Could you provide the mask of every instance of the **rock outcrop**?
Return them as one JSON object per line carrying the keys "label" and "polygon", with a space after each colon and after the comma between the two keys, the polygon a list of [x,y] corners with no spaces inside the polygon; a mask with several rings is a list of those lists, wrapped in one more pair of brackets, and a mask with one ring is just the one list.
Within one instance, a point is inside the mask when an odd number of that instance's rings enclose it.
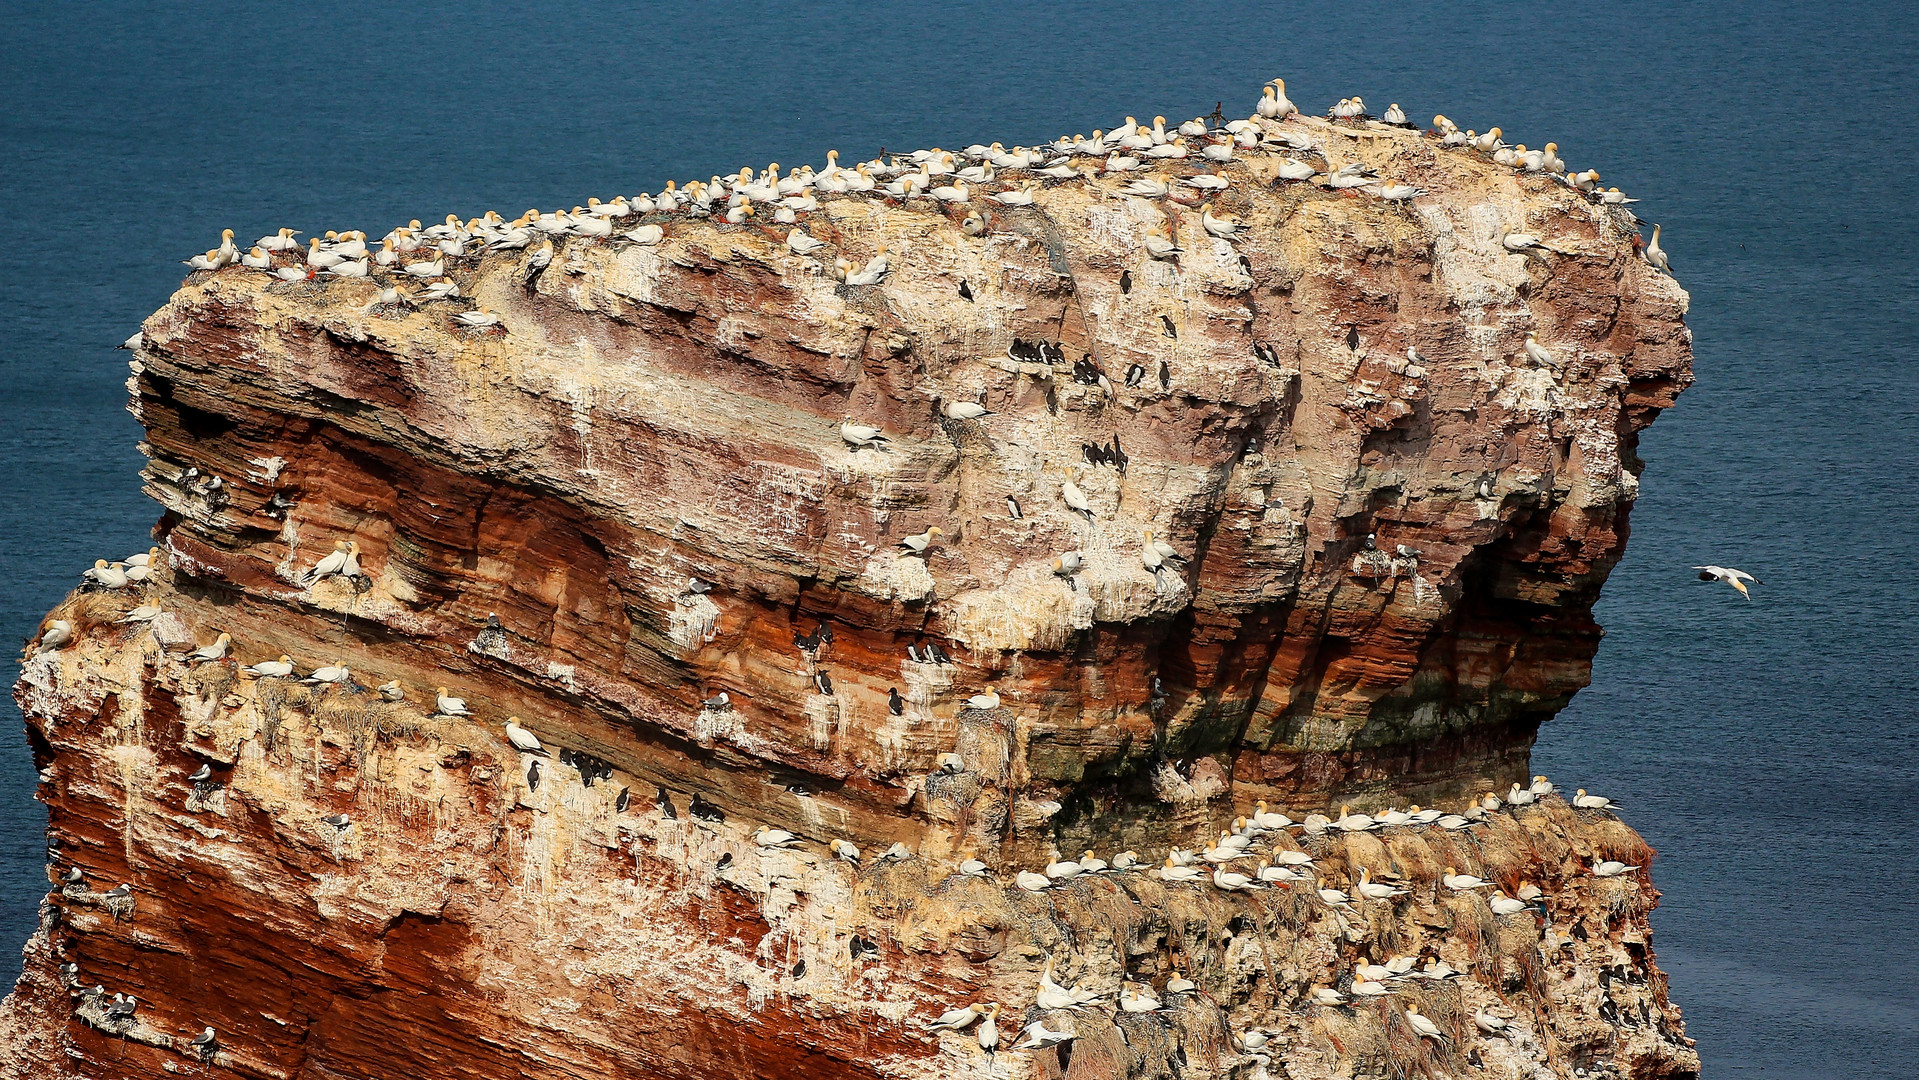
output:
{"label": "rock outcrop", "polygon": [[[664,215],[658,243],[564,237],[543,268],[526,248],[445,259],[467,302],[381,304],[379,280],[289,281],[239,266],[194,275],[144,327],[131,378],[161,550],[144,585],[78,592],[59,607],[74,641],[30,652],[19,687],[51,813],[50,896],[3,1026],[14,1076],[156,1076],[192,1067],[245,1076],[1235,1076],[1572,1075],[1686,1076],[1698,1070],[1648,946],[1649,850],[1613,816],[1548,795],[1457,831],[1404,820],[1378,830],[1268,830],[1232,872],[1292,850],[1313,855],[1301,882],[1242,892],[1136,872],[1087,875],[1035,894],[1013,884],[1056,851],[1201,848],[1261,799],[1292,814],[1465,802],[1527,781],[1532,735],[1587,679],[1600,632],[1590,608],[1625,542],[1638,434],[1690,380],[1684,292],[1638,257],[1630,214],[1410,130],[1297,119],[1260,128],[1312,141],[1314,152],[1242,151],[1234,163],[1147,162],[1172,197],[1125,196],[1126,174],[1046,182],[1027,206],[823,194],[799,225],[826,246],[798,256],[781,228]],[[1278,178],[1283,160],[1365,165],[1430,193],[1399,203]],[[1315,1006],[1316,989],[1351,993],[1356,962],[1441,958],[1459,977],[1393,979],[1393,994]],[[1000,1056],[923,1021],[966,1001],[999,1003]],[[1101,1002],[1042,1014],[1034,990],[1046,965]],[[1363,869],[1407,894],[1329,906],[1310,879],[1351,891]],[[1228,177],[1203,213],[1244,222],[1236,238],[1209,236],[1186,176]],[[1006,1051],[1018,1027],[1037,1018],[1078,1038],[1039,1052]],[[239,668],[281,656],[344,681],[248,676]],[[1114,1010],[1123,980],[1158,987],[1161,1011]],[[308,579],[319,559],[350,541],[359,574]],[[883,252],[891,267],[878,285],[844,285],[835,260],[866,268]],[[1543,890],[1523,912],[1494,914],[1488,891]],[[545,744],[522,754],[502,734],[511,716]],[[1180,251],[1155,259],[1143,242],[1163,226]],[[761,824],[795,834],[790,849],[755,844]],[[867,446],[841,436],[845,419],[884,432]],[[1508,233],[1537,235],[1543,248],[1509,252]],[[499,326],[459,325],[476,301]],[[223,632],[227,658],[190,659]],[[1450,867],[1491,884],[1449,889]],[[437,687],[472,713],[446,716]]]}

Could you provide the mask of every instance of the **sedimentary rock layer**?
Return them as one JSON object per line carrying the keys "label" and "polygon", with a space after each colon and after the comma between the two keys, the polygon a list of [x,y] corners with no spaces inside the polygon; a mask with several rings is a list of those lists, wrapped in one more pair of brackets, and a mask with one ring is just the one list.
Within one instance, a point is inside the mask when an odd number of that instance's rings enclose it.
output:
{"label": "sedimentary rock layer", "polygon": [[[450,274],[501,326],[461,328],[454,304],[380,305],[378,281],[288,282],[238,267],[196,275],[145,325],[130,384],[162,516],[156,574],[137,590],[78,594],[61,606],[77,640],[28,659],[20,686],[59,846],[50,865],[85,877],[52,896],[7,1020],[17,1075],[158,1075],[195,1057],[184,1039],[215,1026],[214,1069],[261,1077],[398,1075],[917,1076],[997,1069],[1078,1076],[1452,1074],[1475,1058],[1502,1076],[1603,1067],[1654,1077],[1696,1070],[1646,943],[1653,892],[1642,870],[1596,879],[1593,858],[1648,862],[1632,830],[1552,796],[1456,834],[1428,827],[1257,841],[1313,853],[1329,886],[1392,875],[1409,895],[1336,910],[1307,883],[1248,894],[1121,874],[1030,895],[1009,883],[1055,849],[1199,847],[1260,798],[1293,812],[1459,800],[1525,780],[1532,733],[1586,681],[1599,634],[1589,609],[1625,541],[1638,433],[1690,380],[1684,292],[1636,257],[1630,216],[1408,130],[1288,120],[1326,169],[1357,162],[1431,193],[1399,204],[1278,179],[1276,152],[1208,168],[1172,161],[1153,176],[1225,175],[1207,213],[1244,220],[1236,239],[1208,235],[1192,202],[1125,196],[1115,175],[1048,183],[1028,208],[872,197],[826,197],[799,224],[828,247],[799,257],[781,229],[667,217],[657,245],[567,238],[544,269],[519,250],[447,260]],[[1046,962],[1103,994],[1184,971],[1199,985],[1156,1014],[1048,1013],[1080,1036],[1066,1049],[984,1059],[967,1036],[927,1034],[923,1018],[976,999],[1024,1021]],[[1349,986],[1355,960],[1429,951],[1466,973],[1346,1009],[1310,1006],[1312,989]],[[1538,910],[1507,917],[1436,880],[1448,866],[1546,891]],[[340,685],[242,677],[237,667],[280,655],[353,673]],[[320,557],[351,540],[362,575],[307,580]],[[846,286],[831,267],[888,254],[881,284]],[[512,715],[554,756],[518,754],[500,734]],[[110,1018],[94,984],[143,1002],[132,1020]],[[189,665],[186,651],[229,633],[232,658]],[[752,843],[762,822],[796,834],[792,851]],[[435,716],[436,687],[467,700],[472,717]],[[1255,1026],[1274,1033],[1265,1063],[1234,1038]],[[878,446],[841,439],[844,418],[883,430]],[[1162,225],[1182,250],[1157,260],[1142,241]],[[1511,254],[1506,233],[1532,233],[1550,250]],[[1471,1017],[1492,1008],[1512,1027],[1488,1038]],[[837,838],[865,852],[858,868],[825,850]],[[151,623],[119,622],[137,602],[164,609]],[[1447,1037],[1413,1033],[1409,1000]],[[938,527],[923,554],[900,542]]]}

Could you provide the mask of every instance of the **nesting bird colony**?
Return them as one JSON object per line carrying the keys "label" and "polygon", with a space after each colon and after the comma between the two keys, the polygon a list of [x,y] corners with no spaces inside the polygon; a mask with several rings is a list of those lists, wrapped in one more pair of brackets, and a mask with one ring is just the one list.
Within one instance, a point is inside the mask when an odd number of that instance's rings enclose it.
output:
{"label": "nesting bird colony", "polygon": [[[1295,819],[1260,801],[1224,831],[1163,852],[1085,853],[1021,867],[965,858],[935,874],[956,887],[985,882],[1017,905],[1105,901],[1141,908],[1180,889],[1240,903],[1249,922],[1236,933],[1253,948],[1273,929],[1329,924],[1353,954],[1314,973],[1294,1012],[1348,1028],[1377,1025],[1376,1037],[1442,1043],[1475,1067],[1493,1053],[1538,1060],[1531,1022],[1504,1005],[1498,986],[1473,982],[1477,941],[1517,933],[1548,958],[1586,930],[1574,911],[1599,889],[1618,907],[1646,886],[1639,864],[1590,853],[1576,881],[1504,880],[1467,859],[1478,834],[1493,830],[1553,833],[1566,820],[1610,820],[1616,805],[1581,789],[1568,798],[1544,776],[1443,809],[1409,806],[1369,815],[1341,807]],[[466,299],[453,272],[490,258],[517,260],[526,287],[592,245],[658,245],[684,222],[785,228],[785,249],[848,287],[883,287],[893,268],[886,250],[856,263],[806,227],[824,200],[860,198],[923,206],[958,220],[971,237],[993,228],[981,206],[1032,206],[1035,191],[1059,184],[1111,185],[1114,195],[1195,207],[1198,230],[1231,243],[1248,226],[1212,206],[1215,194],[1250,180],[1242,165],[1256,156],[1277,161],[1277,184],[1305,184],[1390,203],[1413,203],[1427,193],[1357,164],[1331,169],[1276,79],[1247,119],[1197,118],[1169,128],[1162,116],[1030,148],[977,144],[957,153],[934,149],[842,167],[832,152],[824,168],[751,170],[556,212],[410,223],[373,242],[361,231],[331,232],[303,243],[287,228],[241,252],[227,229],[219,246],[188,261],[195,272],[266,274],[293,284],[371,278],[381,284],[375,311],[442,306],[452,327],[474,336],[510,333],[501,316]],[[1226,989],[1154,963],[1158,977],[1136,975],[1123,951],[1098,957],[1066,947],[1051,955],[1029,999],[964,1001],[923,1023],[951,1053],[994,1067],[998,1052],[1054,1050],[1063,1065],[1076,1041],[1111,1035],[1136,1046],[1153,1019],[1196,1008],[1218,1018],[1220,1060],[1264,1069],[1291,1052],[1281,1025],[1234,1023]],[[615,814],[690,821],[763,859],[804,852],[814,871],[859,875],[920,858],[906,843],[875,854],[839,837],[821,844],[783,828],[730,820],[726,806],[662,789],[636,799],[611,764],[582,750],[550,747],[522,721],[448,687],[362,686],[344,660],[299,663],[287,655],[244,657],[246,645],[223,632],[181,656],[187,666],[224,665],[252,681],[298,681],[313,695],[372,696],[440,721],[476,721],[497,732],[526,793],[545,785],[606,783]],[[1455,153],[1474,154],[1563,186],[1632,223],[1629,199],[1592,170],[1572,172],[1552,142],[1535,151],[1435,116],[1426,137]],[[121,595],[163,582],[169,555],[157,548],[116,562],[100,561],[83,575],[83,590]],[[135,1025],[136,1000],[85,984],[78,969],[65,972],[86,1022],[122,1034]],[[308,588],[333,579],[367,589],[359,543],[343,540],[299,577]],[[63,894],[133,918],[133,887],[96,894],[76,868],[60,881]],[[1137,364],[1112,380],[1088,356],[1072,377],[1107,394],[1169,375]],[[1410,841],[1459,860],[1426,873],[1393,873],[1384,849]],[[1413,128],[1397,103],[1376,120],[1355,97],[1329,111],[1339,126]],[[836,432],[851,451],[880,450],[889,440],[883,427],[846,416]],[[1184,561],[1181,551],[1148,531],[1138,559],[1155,580]],[[1014,341],[1008,361],[1048,371],[1066,359],[1055,343]],[[1183,252],[1172,217],[1147,230],[1146,253],[1176,266]],[[1424,922],[1418,936],[1381,927],[1416,909],[1466,910],[1456,923]],[[33,652],[55,652],[75,642],[76,626],[57,618],[45,625]],[[177,486],[217,507],[224,494],[220,477],[181,474]],[[998,691],[958,692],[961,709],[989,719],[1003,707]],[[1504,251],[1530,258],[1553,254],[1537,237],[1501,230]],[[1118,437],[1082,448],[1088,463],[1127,467]],[[932,525],[897,542],[905,557],[924,557],[944,535]],[[955,399],[937,405],[945,419],[961,424],[989,414],[983,403]],[[1058,492],[1067,511],[1091,519],[1099,510],[1071,479]],[[167,613],[145,595],[118,620],[136,630]],[[912,662],[957,667],[937,640],[906,647]],[[1403,545],[1381,553],[1369,535],[1362,558],[1395,567],[1420,555]],[[1624,953],[1609,979],[1645,982],[1645,955]],[[217,798],[220,780],[208,766],[189,777],[196,800]],[[1558,368],[1552,348],[1528,333],[1524,353],[1539,368]],[[1671,272],[1656,226],[1640,256],[1660,272]],[[810,658],[833,639],[829,624],[793,641]],[[206,1061],[217,1061],[218,1035],[210,1027],[187,1045]],[[1609,1021],[1630,1027],[1654,1022],[1642,999],[1638,1017],[1616,1005]],[[483,653],[510,632],[493,617],[473,647]],[[723,717],[734,705],[724,690],[704,700],[701,712]],[[939,775],[964,775],[969,763],[952,752],[938,758]],[[357,824],[342,813],[321,822],[337,839]],[[1071,582],[1081,555],[1067,551],[1053,571]],[[811,664],[818,694],[834,695],[830,672]],[[714,587],[695,577],[682,590],[694,597]],[[1404,370],[1417,376],[1420,356],[1409,348]],[[893,716],[905,708],[895,688],[887,697]],[[1192,1065],[1181,1043],[1174,1069]],[[1009,517],[1026,512],[1008,495]]]}
{"label": "nesting bird colony", "polygon": [[[1208,197],[1234,184],[1233,163],[1250,155],[1279,155],[1279,178],[1393,202],[1411,202],[1426,193],[1416,186],[1391,181],[1356,163],[1331,170],[1307,134],[1281,123],[1299,112],[1275,79],[1248,119],[1196,118],[1169,129],[1161,115],[1148,127],[1129,115],[1111,131],[1063,137],[1045,146],[1005,148],[997,142],[954,152],[933,148],[842,167],[834,150],[822,170],[807,164],[783,176],[779,164],[704,181],[668,182],[662,192],[590,200],[567,211],[529,211],[509,221],[494,211],[463,221],[454,214],[429,227],[416,220],[388,232],[374,248],[363,231],[329,231],[302,244],[295,229],[283,228],[242,252],[226,229],[218,246],[185,261],[195,271],[252,270],[288,281],[377,278],[385,285],[373,305],[394,308],[445,302],[454,325],[478,331],[503,332],[499,315],[465,301],[447,267],[492,253],[525,251],[528,279],[546,270],[570,242],[658,245],[674,222],[696,220],[791,226],[785,241],[794,254],[811,257],[848,286],[880,285],[892,269],[885,250],[859,264],[831,253],[829,243],[805,231],[806,215],[819,210],[821,198],[849,197],[928,202],[964,214],[963,229],[975,237],[989,228],[975,201],[1006,207],[1030,206],[1041,186],[1125,179],[1122,195],[1199,205],[1199,224],[1207,235],[1231,240],[1247,227],[1233,215],[1214,215]],[[1571,171],[1553,141],[1538,149],[1506,144],[1497,125],[1482,135],[1436,114],[1430,134],[1444,147],[1482,154],[1519,172],[1547,176],[1601,205],[1623,209],[1635,201],[1615,187],[1601,188],[1598,170]],[[1328,114],[1341,125],[1414,128],[1397,102],[1378,120],[1367,114],[1361,98],[1342,99]],[[1168,224],[1146,237],[1146,249],[1157,259],[1176,260],[1181,250]],[[1508,231],[1499,238],[1506,250],[1522,255],[1550,252],[1536,237]],[[1657,225],[1641,252],[1649,265],[1670,273]]]}

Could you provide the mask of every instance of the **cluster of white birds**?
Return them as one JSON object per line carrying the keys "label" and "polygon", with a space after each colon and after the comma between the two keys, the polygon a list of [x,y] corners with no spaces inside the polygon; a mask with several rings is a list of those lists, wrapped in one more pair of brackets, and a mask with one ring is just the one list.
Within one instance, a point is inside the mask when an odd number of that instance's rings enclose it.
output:
{"label": "cluster of white birds", "polygon": [[[842,166],[834,150],[819,170],[808,164],[784,173],[779,163],[683,184],[670,180],[662,190],[545,212],[533,208],[510,221],[493,211],[463,221],[452,213],[433,226],[414,220],[373,242],[363,231],[328,232],[302,243],[296,230],[283,228],[241,251],[228,229],[216,247],[185,261],[194,270],[219,271],[233,266],[290,281],[378,278],[384,285],[373,306],[393,309],[463,299],[449,268],[492,252],[525,252],[528,273],[544,271],[568,237],[599,243],[660,244],[676,218],[797,226],[828,197],[877,197],[903,201],[922,200],[964,212],[963,231],[976,237],[989,229],[981,209],[1031,207],[1043,186],[1071,181],[1123,180],[1119,195],[1196,203],[1203,233],[1232,241],[1247,228],[1236,216],[1214,213],[1209,197],[1231,186],[1230,166],[1245,155],[1279,153],[1278,178],[1404,203],[1427,193],[1413,185],[1382,181],[1363,163],[1330,169],[1304,128],[1273,123],[1300,115],[1280,79],[1273,79],[1249,119],[1195,118],[1170,127],[1162,115],[1145,124],[1128,115],[1112,128],[1068,136],[1034,147],[975,144],[956,152],[933,148]],[[1569,172],[1553,142],[1540,151],[1504,144],[1497,126],[1482,136],[1436,115],[1433,130],[1442,145],[1476,149],[1522,172],[1549,174],[1598,202],[1620,207],[1632,202],[1615,188],[1599,190],[1597,171]],[[785,242],[795,254],[820,257],[822,267],[849,286],[879,285],[892,270],[885,250],[861,263],[820,254],[829,244],[794,226]],[[1341,101],[1329,114],[1338,124],[1412,128],[1397,103],[1377,122],[1355,96]],[[1175,261],[1181,252],[1170,225],[1162,221],[1144,238],[1151,257]],[[453,311],[455,325],[478,330],[504,329],[499,315],[482,307]],[[1670,270],[1656,228],[1645,259],[1662,270]],[[1184,175],[1155,174],[1154,167],[1175,162],[1203,166]]]}
{"label": "cluster of white birds", "polygon": [[[1415,806],[1366,815],[1342,806],[1337,816],[1313,813],[1297,821],[1261,802],[1200,851],[1176,849],[1151,870],[1130,849],[1103,861],[1089,851],[1077,860],[1064,860],[1055,850],[1043,868],[1017,870],[1012,885],[1029,893],[1041,893],[1100,876],[1144,872],[1168,884],[1211,885],[1222,892],[1237,893],[1296,884],[1341,919],[1362,903],[1387,904],[1417,891],[1414,882],[1375,879],[1366,866],[1345,889],[1329,885],[1303,841],[1392,828],[1462,831],[1486,823],[1492,813],[1519,811],[1561,794],[1548,778],[1538,775],[1527,785],[1514,783],[1504,796],[1482,793],[1454,814]],[[1054,962],[1048,960],[1032,1005],[1041,1014],[1070,1013],[1089,1008],[1132,1014],[1157,1013],[1173,999],[1197,991],[1197,985],[1176,968],[1159,991],[1147,983],[1122,979],[1114,998],[1083,985],[1063,986],[1056,981]],[[1318,987],[1308,997],[1313,1006],[1336,1007],[1391,994],[1398,986],[1449,982],[1465,975],[1430,950],[1422,967],[1418,957],[1395,957],[1377,965],[1361,956],[1346,988]],[[1545,910],[1546,892],[1530,881],[1517,882],[1511,895],[1493,881],[1447,867],[1429,887],[1436,895],[1483,894],[1494,917],[1507,918]],[[959,1031],[980,1023],[980,1047],[990,1054],[999,1046],[998,1003],[975,1003],[951,1010],[926,1024],[930,1031]],[[1043,1014],[1027,1025],[1011,1049],[1038,1049],[1074,1039],[1075,1032],[1047,1028],[1053,1017]],[[1611,800],[1580,789],[1565,802],[1580,810],[1609,813],[1619,808]],[[1236,1045],[1248,1055],[1263,1056],[1272,1034],[1253,1029],[1235,1034]],[[1589,869],[1595,878],[1617,878],[1640,868],[1595,856]],[[1438,1025],[1408,1004],[1405,1019],[1421,1037],[1444,1038]],[[1503,1032],[1507,1020],[1484,1009],[1474,1015],[1475,1026],[1488,1035]],[[975,859],[960,866],[960,874],[987,877],[990,871]],[[797,838],[775,829],[783,847]],[[1274,842],[1297,834],[1302,842]]]}
{"label": "cluster of white birds", "polygon": [[[1433,129],[1443,146],[1479,151],[1498,164],[1507,166],[1519,173],[1544,175],[1578,192],[1594,204],[1622,209],[1639,201],[1629,197],[1617,187],[1603,188],[1599,187],[1600,173],[1596,170],[1572,171],[1560,155],[1557,142],[1547,142],[1542,149],[1530,149],[1524,144],[1509,145],[1503,141],[1503,130],[1495,125],[1483,135],[1474,130],[1461,130],[1443,114],[1433,117]],[[1662,227],[1655,223],[1651,239],[1640,244],[1636,230],[1633,236],[1646,263],[1665,274],[1671,274],[1670,260],[1660,244]],[[1508,250],[1527,254],[1550,250],[1533,238],[1516,233],[1502,236],[1502,241]],[[1631,221],[1639,220],[1629,211],[1625,211]],[[1364,106],[1353,99],[1362,114]]]}

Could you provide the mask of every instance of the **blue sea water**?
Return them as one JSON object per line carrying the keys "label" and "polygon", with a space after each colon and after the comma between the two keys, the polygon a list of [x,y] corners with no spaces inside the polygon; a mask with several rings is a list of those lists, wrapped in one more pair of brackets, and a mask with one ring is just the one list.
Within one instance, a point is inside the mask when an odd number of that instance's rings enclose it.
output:
{"label": "blue sea water", "polygon": [[[1919,803],[1913,567],[1919,565],[1918,246],[1911,184],[1919,172],[1919,10],[1906,5],[1498,4],[749,4],[712,1],[677,5],[0,3],[0,637],[20,641],[93,559],[142,549],[157,509],[138,494],[137,427],[124,412],[125,355],[112,350],[180,281],[180,259],[211,246],[224,226],[246,240],[278,228],[363,228],[376,235],[405,219],[567,205],[751,165],[981,141],[1028,143],[1138,115],[1244,114],[1273,75],[1309,110],[1352,94],[1543,145],[1640,197],[1692,296],[1698,384],[1648,432],[1631,546],[1598,608],[1608,632],[1590,688],[1541,734],[1539,769],[1617,798],[1659,852],[1656,947],[1711,1077],[1919,1077],[1919,862],[1908,817]],[[17,716],[0,724],[0,942],[24,940],[46,882],[32,767]],[[1691,579],[1689,566],[1708,561],[1744,567],[1764,580],[1752,601]]]}

